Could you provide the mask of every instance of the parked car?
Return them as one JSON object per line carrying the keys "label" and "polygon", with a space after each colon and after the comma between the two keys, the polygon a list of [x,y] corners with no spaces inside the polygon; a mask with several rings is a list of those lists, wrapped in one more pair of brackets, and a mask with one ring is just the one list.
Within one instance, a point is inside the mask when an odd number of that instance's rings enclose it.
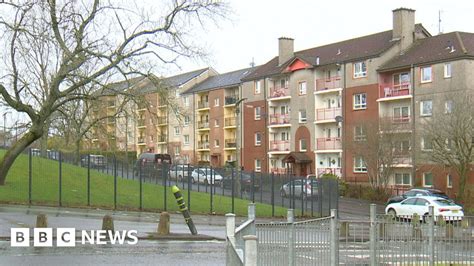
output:
{"label": "parked car", "polygon": [[[280,195],[283,197],[287,197],[293,194],[294,196],[303,198],[303,199],[316,196],[318,193],[318,185],[317,180],[313,179],[298,179],[285,183],[280,189]],[[294,189],[293,191],[293,187],[294,185]]]}
{"label": "parked car", "polygon": [[[104,156],[102,155],[96,155],[90,154],[92,155],[86,155],[81,158],[81,165],[82,167],[86,167],[90,166],[90,168],[97,169],[102,169],[106,167],[106,160]],[[90,162],[88,161],[89,159],[88,157],[90,157]]]}
{"label": "parked car", "polygon": [[387,205],[385,209],[385,213],[391,215],[396,218],[406,218],[413,215],[415,213],[419,215],[421,220],[425,220],[428,215],[430,205],[434,206],[434,211],[435,221],[439,215],[443,216],[444,220],[449,221],[453,221],[462,220],[464,215],[462,207],[447,199],[441,197],[429,196],[417,196],[410,198],[406,199],[401,202],[391,203]]}
{"label": "parked car", "polygon": [[186,179],[191,176],[191,174],[194,169],[194,167],[189,165],[174,165],[170,168],[169,173],[169,178],[171,179],[182,180],[184,176]]}
{"label": "parked car", "polygon": [[60,154],[59,156],[59,151],[53,150],[47,150],[47,155],[48,159],[55,160],[59,160]]}
{"label": "parked car", "polygon": [[436,189],[419,188],[415,188],[406,192],[401,195],[392,197],[388,199],[387,204],[393,203],[400,202],[406,199],[418,196],[431,196],[440,197],[445,199],[449,199],[449,198],[446,194],[441,191]]}
{"label": "parked car", "polygon": [[222,175],[213,169],[209,168],[197,168],[193,170],[191,178],[193,183],[198,182],[198,183],[211,184],[216,184],[222,182],[223,178]]}
{"label": "parked car", "polygon": [[143,154],[140,154],[135,163],[133,168],[134,172],[134,175],[137,176],[139,172],[139,169],[143,173],[156,173],[161,176],[161,166],[164,164],[171,165],[172,162],[170,154],[145,153],[141,153]]}
{"label": "parked car", "polygon": [[41,156],[41,150],[36,148],[32,148],[31,151],[32,156]]}
{"label": "parked car", "polygon": [[[254,179],[251,174],[243,172],[238,171],[234,171],[234,181],[240,182],[240,190],[243,191],[252,191],[252,183],[253,181],[253,185],[254,191],[258,191],[260,189],[260,185],[258,181],[258,179]],[[224,178],[221,184],[222,187],[226,189],[231,189],[232,187],[232,172],[224,175]]]}

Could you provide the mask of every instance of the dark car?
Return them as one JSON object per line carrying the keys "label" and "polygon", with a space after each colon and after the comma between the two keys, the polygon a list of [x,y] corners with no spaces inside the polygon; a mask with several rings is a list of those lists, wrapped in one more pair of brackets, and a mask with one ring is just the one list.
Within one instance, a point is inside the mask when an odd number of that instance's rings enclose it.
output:
{"label": "dark car", "polygon": [[400,202],[406,199],[418,196],[431,196],[440,197],[445,199],[449,199],[449,198],[445,193],[441,191],[436,189],[416,188],[408,191],[402,194],[403,195],[394,196],[388,199],[387,204],[395,203]]}
{"label": "dark car", "polygon": [[[240,190],[243,191],[252,191],[252,183],[253,181],[253,185],[254,191],[259,191],[260,187],[258,179],[252,177],[252,175],[248,173],[242,172],[234,171],[234,182],[239,181],[240,183]],[[230,189],[232,188],[232,171],[226,171],[226,173],[222,182],[221,185],[223,188]]]}
{"label": "dark car", "polygon": [[134,166],[134,175],[138,175],[139,171],[150,174],[150,173],[154,173],[158,172],[159,176],[162,169],[162,165],[171,165],[172,161],[171,160],[171,156],[168,154],[146,153],[143,153],[141,154],[140,154]]}

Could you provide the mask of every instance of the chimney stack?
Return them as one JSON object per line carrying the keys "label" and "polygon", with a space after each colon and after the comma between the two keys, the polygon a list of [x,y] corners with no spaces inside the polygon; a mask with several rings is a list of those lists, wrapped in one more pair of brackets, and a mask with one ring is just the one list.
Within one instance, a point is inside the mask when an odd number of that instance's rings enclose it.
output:
{"label": "chimney stack", "polygon": [[414,42],[415,38],[415,10],[406,8],[399,8],[392,11],[393,13],[393,21],[392,40],[399,40],[400,44],[399,45],[401,53],[407,48]]}
{"label": "chimney stack", "polygon": [[294,39],[285,37],[281,37],[278,39],[279,43],[279,55],[278,60],[279,66],[283,64],[294,56]]}

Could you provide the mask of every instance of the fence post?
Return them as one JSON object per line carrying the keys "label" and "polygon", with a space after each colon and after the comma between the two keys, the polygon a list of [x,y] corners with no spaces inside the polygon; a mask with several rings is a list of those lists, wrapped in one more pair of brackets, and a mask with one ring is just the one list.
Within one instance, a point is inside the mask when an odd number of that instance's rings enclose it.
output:
{"label": "fence post", "polygon": [[164,210],[167,211],[167,179],[168,175],[165,172],[165,168],[167,168],[169,167],[166,163],[162,165],[162,169],[163,185],[164,203]]}
{"label": "fence post", "polygon": [[29,201],[30,206],[32,202],[32,148],[30,148],[29,151],[29,170],[28,175],[29,173],[29,197],[28,199]]}
{"label": "fence post", "polygon": [[[188,197],[187,201],[188,207],[188,209],[191,213],[191,192],[192,188],[191,175],[190,165],[188,163],[187,170],[187,184],[188,188],[187,193]],[[184,179],[184,174],[183,177]]]}
{"label": "fence post", "polygon": [[294,214],[294,210],[292,209],[288,209],[287,212],[287,222],[290,223],[290,228],[288,238],[288,265],[293,266],[294,264],[294,256],[295,250],[294,252],[295,240],[295,233]]}
{"label": "fence post", "polygon": [[292,209],[287,209],[287,222],[290,223],[294,223],[294,210]]}
{"label": "fence post", "polygon": [[234,200],[235,195],[235,191],[233,190],[235,190],[234,177],[234,168],[232,168],[231,171],[231,212],[234,213],[234,209],[235,205],[234,201],[235,199]]}
{"label": "fence post", "polygon": [[[87,206],[90,206],[90,154],[88,154],[87,161]],[[106,167],[108,168],[107,165]]]}
{"label": "fence post", "polygon": [[215,175],[211,166],[210,168],[210,181],[209,183],[209,178],[207,179],[209,184],[210,184],[210,212],[212,215],[213,211],[213,184],[215,181]]}
{"label": "fence post", "polygon": [[226,233],[227,237],[234,237],[235,235],[235,214],[231,213],[229,213],[225,215],[226,219]]}
{"label": "fence post", "polygon": [[376,257],[376,233],[377,229],[376,222],[376,204],[370,204],[370,254],[370,264],[371,266],[375,266],[377,262]]}
{"label": "fence post", "polygon": [[[275,215],[275,206],[274,183],[274,174],[272,171],[271,176],[271,197],[272,213],[272,217],[276,216]],[[261,188],[261,193],[263,193],[263,189],[261,186],[260,190]]]}
{"label": "fence post", "polygon": [[244,266],[256,266],[257,264],[257,236],[255,235],[247,235],[242,237],[245,242],[244,261]]}
{"label": "fence post", "polygon": [[62,207],[62,153],[59,151],[58,155],[59,157],[59,175],[59,206]]}
{"label": "fence post", "polygon": [[331,209],[330,231],[330,265],[333,266],[339,265],[339,255],[338,244],[339,240],[338,227],[337,229],[338,224],[337,211],[336,209]]}
{"label": "fence post", "polygon": [[256,235],[256,224],[255,226],[256,212],[255,203],[249,203],[248,208],[248,219],[254,221],[251,226],[251,233],[255,235]]}
{"label": "fence post", "polygon": [[[117,209],[117,169],[117,161],[115,155],[114,158],[114,170],[115,168],[114,175],[114,209]],[[123,178],[123,167],[122,169],[122,180]]]}
{"label": "fence post", "polygon": [[434,260],[435,262],[434,255],[435,257],[434,240],[434,206],[430,205],[429,208],[429,214],[428,218],[429,228],[429,240],[428,244],[429,250],[429,264],[430,266],[434,266]]}
{"label": "fence post", "polygon": [[143,174],[140,173],[139,178],[139,208],[141,211],[143,206],[142,201],[142,190]]}

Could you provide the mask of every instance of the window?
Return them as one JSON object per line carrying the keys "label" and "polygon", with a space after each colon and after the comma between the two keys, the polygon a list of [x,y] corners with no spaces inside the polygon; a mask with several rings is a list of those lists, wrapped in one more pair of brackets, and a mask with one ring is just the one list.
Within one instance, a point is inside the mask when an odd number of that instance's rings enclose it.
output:
{"label": "window", "polygon": [[189,105],[190,101],[189,103],[189,97],[188,96],[184,96],[183,98],[183,102],[184,106],[189,107],[190,103]]}
{"label": "window", "polygon": [[423,150],[427,151],[432,150],[433,146],[432,148],[432,140],[430,138],[426,137],[422,137],[421,142],[421,146],[422,150]]}
{"label": "window", "polygon": [[305,81],[303,82],[299,82],[299,95],[306,95],[307,93],[307,85]]}
{"label": "window", "polygon": [[219,119],[215,119],[214,127],[215,125],[215,127],[219,127]]}
{"label": "window", "polygon": [[400,123],[409,122],[409,107],[405,106],[401,107],[394,107],[393,110],[393,122],[396,123]]}
{"label": "window", "polygon": [[261,81],[259,80],[260,81],[255,81],[254,95],[255,94],[260,94],[261,92]]}
{"label": "window", "polygon": [[431,82],[432,80],[432,67],[430,66],[426,67],[422,67],[421,70],[421,83]]}
{"label": "window", "polygon": [[219,106],[220,102],[219,98],[215,98],[214,101],[214,106]]}
{"label": "window", "polygon": [[260,146],[262,141],[262,136],[260,132],[256,132],[255,135],[255,146]]}
{"label": "window", "polygon": [[353,107],[354,110],[362,109],[366,109],[367,107],[367,94],[365,93],[361,93],[357,94],[354,94],[354,98]]}
{"label": "window", "polygon": [[299,113],[299,123],[306,123],[307,121],[306,110],[300,110]]}
{"label": "window", "polygon": [[447,63],[445,64],[444,65],[444,78],[451,78],[452,69],[451,68],[451,63]]}
{"label": "window", "polygon": [[400,141],[395,141],[395,155],[407,155],[411,148],[410,145],[410,141],[408,140],[398,140]]}
{"label": "window", "polygon": [[214,141],[214,145],[217,149],[219,147],[220,143],[219,144],[219,139],[215,139]]}
{"label": "window", "polygon": [[257,172],[261,172],[261,160],[259,159],[255,159],[255,171]]}
{"label": "window", "polygon": [[175,93],[176,98],[179,98],[180,96],[179,90],[176,90]]}
{"label": "window", "polygon": [[175,136],[179,136],[181,134],[180,129],[180,127],[175,127],[174,126]]}
{"label": "window", "polygon": [[411,185],[411,177],[409,173],[395,173],[395,184],[398,185]]}
{"label": "window", "polygon": [[445,103],[445,114],[451,114],[453,110],[454,106],[454,102],[451,100],[447,100]]}
{"label": "window", "polygon": [[254,108],[254,119],[256,120],[260,120],[261,118],[261,108],[262,107],[258,106]]}
{"label": "window", "polygon": [[402,204],[405,205],[415,205],[417,198],[413,198],[405,200]]}
{"label": "window", "polygon": [[178,156],[180,153],[180,146],[175,146],[175,156]]}
{"label": "window", "polygon": [[357,62],[353,64],[354,74],[354,78],[359,78],[368,76],[367,75],[367,70],[365,62]]}
{"label": "window", "polygon": [[431,116],[432,114],[432,100],[425,100],[420,102],[420,115],[423,116]]}
{"label": "window", "polygon": [[427,173],[423,173],[423,186],[426,187],[432,187],[433,185],[433,176],[431,172]]}
{"label": "window", "polygon": [[355,157],[354,160],[354,172],[357,173],[366,173],[367,171],[367,167],[366,167],[364,159],[361,157]]}
{"label": "window", "polygon": [[299,143],[300,151],[301,152],[306,152],[307,150],[307,144],[306,139],[300,139]]}
{"label": "window", "polygon": [[184,135],[184,145],[189,145],[190,141],[190,139],[189,135]]}
{"label": "window", "polygon": [[190,116],[188,115],[187,114],[184,118],[184,125],[186,126],[190,124]]}
{"label": "window", "polygon": [[452,181],[452,176],[453,175],[449,174],[447,176],[447,188],[452,188],[452,187],[453,183],[452,185],[453,179]]}
{"label": "window", "polygon": [[365,127],[361,126],[355,126],[354,129],[354,141],[366,141],[367,136],[366,135],[366,131]]}

